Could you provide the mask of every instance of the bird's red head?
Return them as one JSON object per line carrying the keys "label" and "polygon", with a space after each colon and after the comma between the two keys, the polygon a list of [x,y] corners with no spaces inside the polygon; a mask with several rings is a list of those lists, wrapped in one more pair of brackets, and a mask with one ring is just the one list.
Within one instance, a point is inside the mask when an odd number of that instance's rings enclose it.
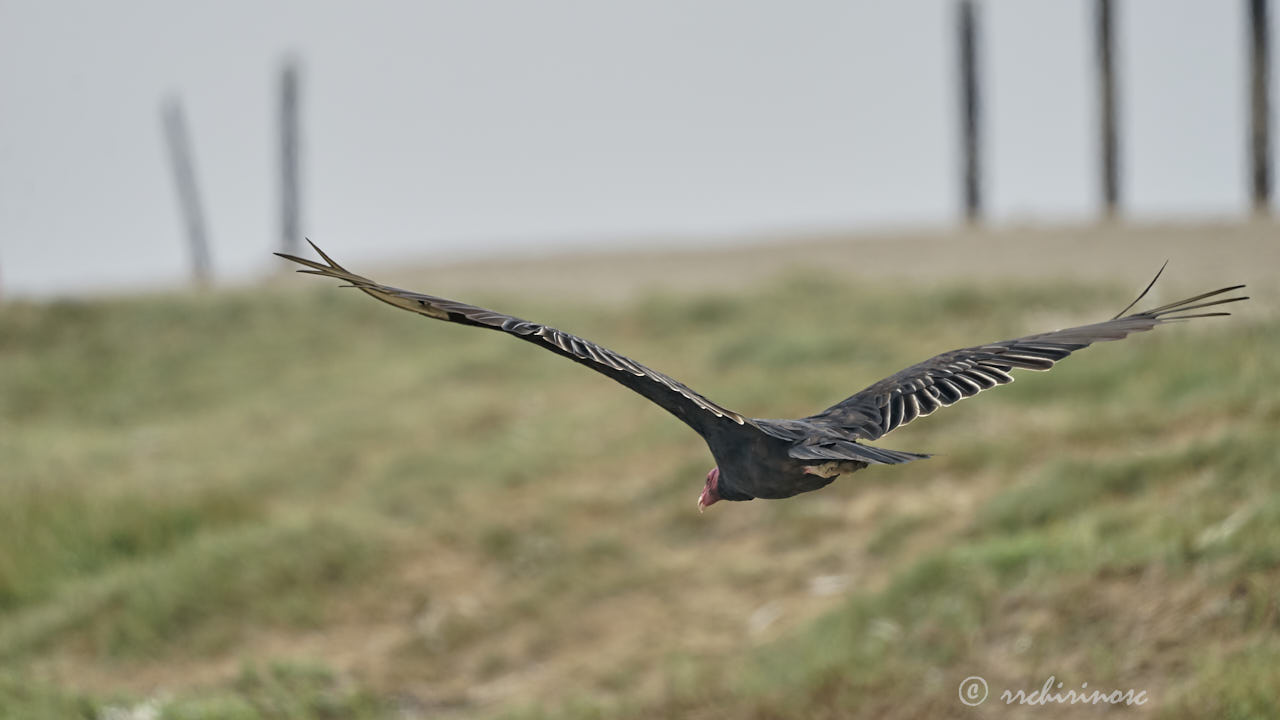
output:
{"label": "bird's red head", "polygon": [[721,499],[718,489],[718,484],[720,472],[718,466],[712,468],[707,474],[705,487],[699,497],[698,502],[698,508],[700,512]]}

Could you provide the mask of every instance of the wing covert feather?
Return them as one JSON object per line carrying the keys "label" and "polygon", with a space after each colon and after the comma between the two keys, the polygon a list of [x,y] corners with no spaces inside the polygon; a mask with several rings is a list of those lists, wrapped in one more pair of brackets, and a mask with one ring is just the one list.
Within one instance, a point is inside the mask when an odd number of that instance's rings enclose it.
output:
{"label": "wing covert feather", "polygon": [[712,423],[725,422],[740,426],[754,423],[741,415],[717,404],[670,377],[600,345],[552,327],[495,311],[448,299],[384,285],[346,270],[312,243],[310,244],[326,262],[322,263],[282,253],[275,254],[309,268],[297,271],[338,279],[387,304],[436,319],[505,332],[575,361],[610,377],[664,408],[702,434]]}
{"label": "wing covert feather", "polygon": [[[1217,297],[1245,286],[1237,285],[1212,291],[1153,309],[1101,322],[946,352],[907,368],[870,386],[806,420],[819,425],[845,432],[859,439],[874,440],[903,425],[991,388],[1013,382],[1013,369],[1048,370],[1067,356],[1096,342],[1123,339],[1132,333],[1146,331],[1164,323],[1200,317],[1229,315],[1225,312],[1190,312],[1248,299],[1244,297]],[[1130,308],[1150,290],[1149,286],[1124,312]]]}

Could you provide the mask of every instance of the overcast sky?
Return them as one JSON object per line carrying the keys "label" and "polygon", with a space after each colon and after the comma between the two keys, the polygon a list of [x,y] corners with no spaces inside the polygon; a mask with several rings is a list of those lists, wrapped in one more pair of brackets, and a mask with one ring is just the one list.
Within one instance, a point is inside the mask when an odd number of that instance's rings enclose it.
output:
{"label": "overcast sky", "polygon": [[[278,241],[276,115],[279,62],[293,54],[303,67],[304,232],[352,258],[448,257],[503,248],[621,245],[653,238],[726,238],[742,233],[947,225],[959,216],[954,3],[947,0],[747,2],[743,0],[474,0],[450,2],[248,2],[0,0],[0,292],[31,295],[179,281],[189,264],[158,115],[162,98],[175,93],[185,103],[218,277],[242,278],[266,271]],[[1117,0],[1124,192],[1130,214],[1143,217],[1235,215],[1246,210],[1246,88],[1244,0]],[[1090,0],[989,0],[981,3],[988,209],[994,222],[1080,220],[1097,213],[1097,166]]]}

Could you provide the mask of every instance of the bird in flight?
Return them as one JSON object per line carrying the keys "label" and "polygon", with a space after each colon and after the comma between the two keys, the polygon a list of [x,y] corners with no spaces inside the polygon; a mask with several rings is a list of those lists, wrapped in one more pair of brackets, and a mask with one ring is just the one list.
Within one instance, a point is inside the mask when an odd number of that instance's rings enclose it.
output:
{"label": "bird in flight", "polygon": [[1125,314],[1147,294],[1164,268],[1132,303],[1110,320],[945,352],[877,382],[815,415],[793,420],[752,418],[725,408],[670,377],[597,344],[549,326],[453,300],[387,286],[348,271],[311,243],[324,263],[280,253],[276,255],[307,267],[298,271],[338,279],[387,304],[436,319],[504,332],[599,371],[665,409],[703,436],[717,464],[708,473],[697,504],[699,511],[721,500],[781,499],[822,488],[839,476],[877,464],[900,464],[929,457],[925,454],[892,450],[866,445],[897,428],[982,391],[1012,382],[1012,369],[1047,370],[1072,353],[1096,342],[1118,340],[1172,321],[1231,314],[1223,311],[1196,312],[1249,298],[1221,296],[1244,287],[1236,284],[1145,311]]}

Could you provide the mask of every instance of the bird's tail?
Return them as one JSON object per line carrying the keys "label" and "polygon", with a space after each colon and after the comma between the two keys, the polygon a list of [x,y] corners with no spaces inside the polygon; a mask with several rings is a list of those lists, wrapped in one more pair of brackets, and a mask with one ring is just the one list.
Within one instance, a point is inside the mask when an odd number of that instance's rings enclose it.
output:
{"label": "bird's tail", "polygon": [[816,442],[802,442],[789,449],[788,453],[790,457],[801,460],[844,460],[859,461],[877,464],[900,464],[916,460],[930,458],[929,454],[914,453],[893,450],[861,444],[848,440],[831,440],[823,439]]}

